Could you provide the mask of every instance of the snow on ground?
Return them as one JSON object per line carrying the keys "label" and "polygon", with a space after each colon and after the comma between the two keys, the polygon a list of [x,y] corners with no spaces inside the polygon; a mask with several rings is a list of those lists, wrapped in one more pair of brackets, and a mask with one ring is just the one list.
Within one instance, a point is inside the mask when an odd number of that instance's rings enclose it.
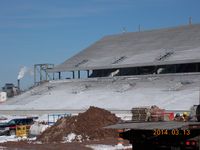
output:
{"label": "snow on ground", "polygon": [[39,122],[36,122],[32,125],[31,126],[29,131],[30,135],[34,135],[35,136],[39,135],[46,130],[49,126],[49,125],[40,124]]}
{"label": "snow on ground", "polygon": [[43,110],[54,109],[77,110],[86,110],[90,106],[95,106],[103,108],[110,110],[129,110],[133,107],[156,105],[160,107],[165,109],[176,110],[187,110],[193,105],[199,103],[199,98],[200,74],[182,74],[180,75],[159,75],[137,76],[105,78],[81,79],[75,79],[59,81],[52,81],[41,85],[32,89],[32,90],[10,99],[6,102],[0,105],[0,110]]}
{"label": "snow on ground", "polygon": [[68,135],[68,136],[64,138],[64,141],[69,142],[71,143],[74,139],[75,141],[76,135],[75,133],[71,133],[69,134]]}
{"label": "snow on ground", "polygon": [[17,137],[14,135],[10,135],[12,136],[0,136],[0,143],[3,143],[11,141],[17,141],[26,140],[31,141],[36,140],[36,137],[31,138],[21,137]]}
{"label": "snow on ground", "polygon": [[10,136],[0,136],[0,143],[2,143],[10,141],[18,141],[22,139],[23,138],[16,138],[16,136],[14,135]]}
{"label": "snow on ground", "polygon": [[[43,84],[28,91],[5,102],[0,104],[0,110],[39,110],[37,109],[46,110],[50,109],[81,110],[86,110],[90,106],[95,106],[111,110],[129,110],[133,107],[156,105],[162,108],[172,110],[188,110],[192,105],[199,104],[200,76],[200,74],[184,74],[180,75],[163,75],[119,77],[107,78],[99,78],[75,80],[69,80],[53,81]],[[119,146],[105,145],[87,145],[95,150],[116,150],[120,149]],[[53,122],[57,120],[52,115],[49,119],[47,114],[39,116],[38,121]],[[0,143],[8,141],[17,141],[22,139],[11,136],[0,136]],[[116,115],[120,117],[124,120],[131,120],[131,114],[121,114],[121,112]],[[75,135],[72,133],[67,136],[65,141],[68,142],[72,141]],[[7,121],[18,116],[6,116],[2,116],[9,119]],[[127,149],[131,146],[120,148],[123,149]]]}
{"label": "snow on ground", "polygon": [[75,133],[71,133],[69,134],[65,137],[63,139],[63,143],[70,143],[74,141],[82,142],[82,136],[80,135],[76,135]]}
{"label": "snow on ground", "polygon": [[130,113],[126,113],[128,114],[117,114],[115,115],[125,121],[131,120],[132,118],[132,114]]}
{"label": "snow on ground", "polygon": [[92,148],[94,150],[121,150],[130,149],[133,147],[131,145],[127,146],[120,145],[122,144],[111,146],[113,145],[107,145],[99,144],[95,144],[93,145],[87,145],[87,147]]}

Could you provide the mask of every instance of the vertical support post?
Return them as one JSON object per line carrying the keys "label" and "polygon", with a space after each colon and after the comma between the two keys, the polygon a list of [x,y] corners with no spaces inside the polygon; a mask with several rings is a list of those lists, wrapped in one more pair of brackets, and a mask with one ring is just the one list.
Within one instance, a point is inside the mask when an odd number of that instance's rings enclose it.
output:
{"label": "vertical support post", "polygon": [[40,82],[43,80],[42,75],[42,65],[40,65]]}
{"label": "vertical support post", "polygon": [[78,79],[80,79],[80,70],[78,70]]}
{"label": "vertical support post", "polygon": [[48,75],[47,71],[48,65],[46,63],[45,67],[44,72],[45,70],[45,76],[47,82],[48,79]]}
{"label": "vertical support post", "polygon": [[[35,86],[36,84],[41,82],[45,80],[46,81],[50,80],[51,78],[51,77],[48,72],[47,69],[51,69],[55,66],[52,64],[35,64],[34,67],[34,82]],[[53,72],[53,81],[55,77],[54,75],[55,75]],[[38,79],[37,77],[38,75]]]}
{"label": "vertical support post", "polygon": [[72,76],[74,80],[75,78],[75,71],[72,71]]}
{"label": "vertical support post", "polygon": [[50,124],[49,117],[49,113],[48,116],[48,127]]}
{"label": "vertical support post", "polygon": [[61,78],[61,72],[58,72],[59,76],[59,81]]}
{"label": "vertical support post", "polygon": [[53,114],[53,125],[56,121],[55,120],[55,114]]}
{"label": "vertical support post", "polygon": [[[53,80],[55,80],[55,73],[53,71]],[[52,64],[52,68],[54,68],[54,64]]]}
{"label": "vertical support post", "polygon": [[154,71],[152,71],[156,74],[158,74],[157,71],[158,69],[157,68],[159,67],[155,66],[154,67]]}
{"label": "vertical support post", "polygon": [[89,78],[89,75],[90,71],[88,69],[87,71],[87,78]]}
{"label": "vertical support post", "polygon": [[34,83],[36,86],[36,65],[34,65]]}

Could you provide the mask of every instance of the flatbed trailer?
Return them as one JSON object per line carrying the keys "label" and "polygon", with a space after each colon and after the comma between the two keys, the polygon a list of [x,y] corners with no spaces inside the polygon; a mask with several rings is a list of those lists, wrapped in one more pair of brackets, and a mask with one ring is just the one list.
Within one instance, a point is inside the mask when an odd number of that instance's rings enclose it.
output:
{"label": "flatbed trailer", "polygon": [[200,150],[200,122],[187,122],[167,121],[163,121],[161,122],[126,122],[120,123],[106,127],[107,128],[122,130],[122,132],[118,134],[122,138],[128,140],[132,145],[132,149],[135,150],[164,150],[162,149],[169,150],[188,150],[186,149],[195,150]]}

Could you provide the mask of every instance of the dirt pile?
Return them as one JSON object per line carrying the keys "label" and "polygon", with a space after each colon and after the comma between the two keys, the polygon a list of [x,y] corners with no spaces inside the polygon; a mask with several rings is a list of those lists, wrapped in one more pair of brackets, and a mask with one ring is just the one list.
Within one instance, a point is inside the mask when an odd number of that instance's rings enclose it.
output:
{"label": "dirt pile", "polygon": [[[41,135],[36,139],[43,142],[60,142],[67,138],[72,141],[78,141],[93,140],[97,140],[109,138],[113,138],[117,137],[117,133],[116,130],[108,129],[104,129],[103,127],[114,124],[120,121],[120,119],[110,112],[106,110],[95,107],[90,107],[86,112],[82,113],[81,113],[77,116],[75,116],[63,118],[57,121],[57,123],[48,129]],[[73,132],[74,137],[69,137],[70,134],[71,136]]]}

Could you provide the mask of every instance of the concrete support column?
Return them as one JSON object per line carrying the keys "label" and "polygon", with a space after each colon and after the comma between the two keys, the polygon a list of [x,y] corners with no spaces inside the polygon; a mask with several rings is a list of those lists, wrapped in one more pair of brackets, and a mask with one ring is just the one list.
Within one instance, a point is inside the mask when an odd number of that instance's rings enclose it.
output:
{"label": "concrete support column", "polygon": [[61,78],[61,72],[58,72],[59,78],[60,80]]}
{"label": "concrete support column", "polygon": [[75,79],[75,71],[72,71],[72,78]]}
{"label": "concrete support column", "polygon": [[78,79],[80,79],[80,70],[78,70]]}
{"label": "concrete support column", "polygon": [[87,78],[89,78],[89,75],[90,71],[88,69],[87,71]]}
{"label": "concrete support column", "polygon": [[53,80],[55,80],[55,74],[53,72]]}

